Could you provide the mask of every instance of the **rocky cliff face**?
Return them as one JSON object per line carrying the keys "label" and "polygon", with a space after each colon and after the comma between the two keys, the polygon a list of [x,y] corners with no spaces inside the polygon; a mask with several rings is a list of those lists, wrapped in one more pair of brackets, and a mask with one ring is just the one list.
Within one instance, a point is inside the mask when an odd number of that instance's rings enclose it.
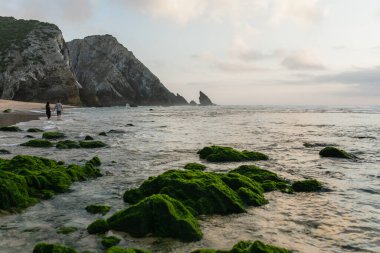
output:
{"label": "rocky cliff face", "polygon": [[210,100],[208,96],[201,91],[200,90],[199,103],[202,106],[216,105],[214,104],[213,104],[211,100]]}
{"label": "rocky cliff face", "polygon": [[132,52],[119,43],[112,35],[106,35],[102,36],[96,35],[87,37],[83,39],[78,39],[67,43],[69,48],[72,71],[81,85],[80,94],[82,102],[88,106],[104,106],[132,104],[141,105],[174,105],[187,104],[186,100],[179,94],[175,95],[169,91],[151,71],[146,67],[134,56]]}
{"label": "rocky cliff face", "polygon": [[12,99],[16,100],[41,102],[54,101],[59,98],[65,103],[72,104],[80,104],[79,90],[80,86],[70,69],[68,49],[63,38],[61,31],[55,25],[31,20],[19,20],[9,17],[0,17],[0,97],[4,99]]}

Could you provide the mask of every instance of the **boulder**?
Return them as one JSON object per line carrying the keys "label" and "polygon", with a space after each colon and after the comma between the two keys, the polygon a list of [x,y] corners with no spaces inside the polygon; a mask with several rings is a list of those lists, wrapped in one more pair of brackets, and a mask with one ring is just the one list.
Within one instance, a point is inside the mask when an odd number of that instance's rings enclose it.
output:
{"label": "boulder", "polygon": [[232,162],[245,161],[249,161],[268,160],[268,156],[264,154],[259,152],[247,151],[248,150],[239,151],[230,147],[216,146],[208,146],[210,147],[205,147],[197,152],[199,155],[201,159],[206,159],[207,161],[214,162]]}

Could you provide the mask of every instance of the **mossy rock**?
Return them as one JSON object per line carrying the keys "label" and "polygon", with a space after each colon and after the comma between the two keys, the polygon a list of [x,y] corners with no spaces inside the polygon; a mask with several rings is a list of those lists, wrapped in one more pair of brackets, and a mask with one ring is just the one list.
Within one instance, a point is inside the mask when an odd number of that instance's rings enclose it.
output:
{"label": "mossy rock", "polygon": [[30,128],[26,131],[29,132],[35,132],[33,133],[38,132],[44,132],[44,130],[37,128]]}
{"label": "mossy rock", "polygon": [[38,243],[34,248],[33,253],[77,253],[77,251],[72,248],[67,247],[57,244],[52,244],[42,243]]}
{"label": "mossy rock", "polygon": [[65,141],[61,141],[57,142],[56,147],[58,149],[74,149],[81,148],[81,147],[78,142],[70,140],[63,140]]}
{"label": "mossy rock", "polygon": [[109,248],[107,251],[107,253],[151,253],[151,251],[148,251],[134,248],[130,248],[126,249],[121,247],[116,246]]}
{"label": "mossy rock", "polygon": [[13,110],[9,109],[5,109],[4,111],[3,109],[3,113],[9,113]]}
{"label": "mossy rock", "polygon": [[107,133],[105,132],[101,132],[97,135],[103,136],[107,136]]}
{"label": "mossy rock", "polygon": [[177,238],[183,241],[196,241],[202,239],[202,234],[197,220],[187,208],[179,201],[164,194],[157,194],[146,198],[136,204],[114,214],[107,220],[107,222],[110,228],[119,231],[124,231],[136,237],[141,237],[151,233],[157,236]]}
{"label": "mossy rock", "polygon": [[16,126],[3,126],[5,127],[0,127],[0,131],[13,132],[19,132],[23,131],[18,127]]}
{"label": "mossy rock", "polygon": [[94,166],[100,166],[102,164],[100,158],[98,156],[94,156],[93,158],[86,162],[86,164],[90,164]]}
{"label": "mossy rock", "polygon": [[20,144],[20,146],[35,147],[45,148],[49,147],[53,147],[53,143],[47,140],[41,139],[32,139],[34,140],[30,140],[24,143]]}
{"label": "mossy rock", "polygon": [[290,253],[291,251],[287,249],[278,247],[268,244],[266,244],[258,240],[253,242],[249,241],[240,241],[239,243],[235,244],[231,250],[223,250],[205,249],[201,249],[193,251],[191,252],[194,253]]}
{"label": "mossy rock", "polygon": [[263,169],[259,168],[258,166],[252,165],[242,165],[235,169],[230,171],[230,173],[237,173],[246,176],[251,179],[257,182],[262,183],[265,181],[283,182],[287,181],[279,177],[276,173]]}
{"label": "mossy rock", "polygon": [[109,248],[116,245],[120,243],[121,239],[117,237],[113,236],[109,236],[107,237],[103,237],[101,241],[101,243],[105,248]]}
{"label": "mossy rock", "polygon": [[59,139],[64,138],[67,136],[64,133],[60,132],[44,132],[42,136],[43,138],[48,139]]}
{"label": "mossy rock", "polygon": [[0,154],[11,154],[11,152],[5,149],[0,149]]}
{"label": "mossy rock", "polygon": [[197,152],[199,155],[201,159],[206,159],[207,161],[214,162],[232,162],[245,161],[249,161],[268,160],[268,156],[264,154],[259,152],[247,151],[248,150],[239,151],[230,147],[218,146],[208,146],[210,147],[205,147]]}
{"label": "mossy rock", "polygon": [[292,189],[296,192],[317,192],[322,190],[322,184],[318,181],[314,179],[310,179],[312,180],[307,180],[297,181],[292,184]]}
{"label": "mossy rock", "polygon": [[202,164],[196,163],[189,163],[185,165],[184,168],[184,169],[189,170],[198,170],[203,171],[208,167]]}
{"label": "mossy rock", "polygon": [[95,139],[91,136],[87,135],[85,136],[85,140],[93,140]]}
{"label": "mossy rock", "polygon": [[86,206],[86,211],[92,214],[96,214],[101,213],[99,214],[105,215],[111,208],[110,206],[94,204],[92,205]]}
{"label": "mossy rock", "polygon": [[255,192],[248,188],[242,187],[240,188],[239,188],[237,192],[239,196],[247,205],[256,206],[261,206],[267,204],[268,202],[264,197],[262,194],[259,194]]}
{"label": "mossy rock", "polygon": [[63,226],[57,229],[57,231],[58,234],[69,234],[77,231],[79,229],[76,227],[69,227]]}
{"label": "mossy rock", "polygon": [[34,139],[35,137],[31,135],[25,135],[24,138]]}
{"label": "mossy rock", "polygon": [[91,178],[101,176],[99,169],[90,164],[82,166],[72,164],[67,166],[61,165],[56,161],[40,157],[22,155],[18,155],[9,160],[4,159],[0,159],[0,209],[11,210],[14,208],[23,208],[36,203],[38,199],[49,199],[56,193],[66,192],[72,183],[72,182],[85,180]]}
{"label": "mossy rock", "polygon": [[320,156],[323,157],[329,157],[340,158],[349,159],[354,158],[354,156],[350,154],[343,150],[333,147],[329,146],[322,149],[319,153]]}
{"label": "mossy rock", "polygon": [[81,148],[100,148],[108,146],[104,143],[100,141],[79,141],[79,144]]}
{"label": "mossy rock", "polygon": [[87,230],[89,234],[102,234],[108,231],[109,229],[108,223],[104,220],[102,219],[98,219],[93,222],[87,227]]}
{"label": "mossy rock", "polygon": [[156,177],[151,177],[142,184],[139,188],[126,191],[123,197],[126,202],[134,204],[140,201],[144,198],[156,194],[166,194],[180,201],[187,206],[191,208],[194,214],[225,214],[246,212],[242,201],[235,191],[229,187],[226,183],[224,183],[219,174],[207,172],[197,171],[170,170]]}

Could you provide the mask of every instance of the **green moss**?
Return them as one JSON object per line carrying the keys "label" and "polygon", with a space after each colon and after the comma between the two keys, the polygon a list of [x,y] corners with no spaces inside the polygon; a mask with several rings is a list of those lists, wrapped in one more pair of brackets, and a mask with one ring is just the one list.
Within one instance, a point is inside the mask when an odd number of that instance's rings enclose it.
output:
{"label": "green moss", "polygon": [[18,132],[22,131],[19,127],[15,126],[3,126],[5,127],[0,127],[0,131],[13,132]]}
{"label": "green moss", "polygon": [[170,170],[156,177],[152,177],[147,180],[137,189],[133,189],[125,192],[123,197],[126,202],[132,203],[136,203],[144,198],[154,194],[166,194],[180,201],[184,204],[192,209],[195,214],[225,214],[245,212],[242,201],[234,190],[224,183],[218,174],[209,172],[195,171]]}
{"label": "green moss", "polygon": [[106,248],[109,248],[116,245],[120,243],[121,239],[117,238],[119,237],[111,236],[107,236],[109,237],[105,237],[101,240],[101,244]]}
{"label": "green moss", "polygon": [[11,152],[7,150],[3,149],[0,149],[0,154],[11,154]]}
{"label": "green moss", "polygon": [[248,188],[242,187],[240,188],[239,188],[237,192],[240,198],[248,205],[257,206],[261,206],[267,204],[268,202],[264,197],[262,194],[259,194],[255,192]]}
{"label": "green moss", "polygon": [[44,130],[37,128],[30,128],[26,131],[29,132],[44,132]]}
{"label": "green moss", "polygon": [[93,222],[87,227],[87,230],[89,234],[99,234],[107,232],[109,229],[109,227],[106,221],[102,219],[98,219]]}
{"label": "green moss", "polygon": [[34,140],[30,140],[24,143],[20,144],[21,146],[36,147],[52,147],[53,145],[53,143],[49,142],[51,141],[40,139],[32,139]]}
{"label": "green moss", "polygon": [[105,215],[111,208],[110,206],[94,204],[92,205],[90,205],[85,208],[87,212],[94,214],[101,213],[103,215]]}
{"label": "green moss", "polygon": [[315,192],[320,191],[322,190],[322,186],[320,182],[314,179],[310,180],[297,181],[292,184],[292,189],[296,192]]}
{"label": "green moss", "polygon": [[86,135],[85,138],[85,140],[94,140],[94,138],[88,135]]}
{"label": "green moss", "polygon": [[94,166],[99,166],[101,165],[101,161],[99,157],[98,156],[94,156],[93,158],[86,162],[88,163],[85,164],[92,164]]}
{"label": "green moss", "polygon": [[248,151],[247,150],[241,151],[236,150],[230,147],[216,146],[210,146],[202,149],[197,152],[199,155],[201,159],[206,159],[207,161],[214,162],[230,162],[247,161],[268,160],[268,156],[264,154],[258,152]]}
{"label": "green moss", "polygon": [[354,156],[350,154],[343,150],[333,147],[324,147],[319,153],[320,156],[323,157],[329,157],[340,158],[349,159],[354,158]]}
{"label": "green moss", "polygon": [[104,143],[100,141],[79,141],[80,147],[83,148],[98,148],[105,147],[108,146]]}
{"label": "green moss", "polygon": [[177,238],[183,241],[196,241],[201,239],[202,235],[198,222],[191,213],[181,202],[163,194],[157,194],[146,198],[138,203],[124,210],[118,212],[111,216],[107,221],[111,229],[127,232],[134,236],[139,237],[144,236],[149,233],[152,233],[157,236]]}
{"label": "green moss", "polygon": [[100,176],[100,171],[91,164],[87,164],[83,166],[73,165],[63,166],[65,165],[59,165],[56,161],[39,157],[22,155],[18,155],[9,160],[4,159],[0,160],[0,179],[1,183],[0,204],[0,209],[9,210],[13,208],[22,208],[30,205],[36,203],[36,199],[47,199],[52,197],[55,193],[59,193],[67,191],[72,182]]}
{"label": "green moss", "polygon": [[5,113],[9,113],[13,110],[9,109],[6,109],[2,112]]}
{"label": "green moss", "polygon": [[198,170],[203,171],[208,167],[202,164],[196,163],[189,163],[185,165],[184,168],[184,169],[189,170]]}
{"label": "green moss", "polygon": [[80,148],[80,146],[78,142],[70,140],[63,140],[65,141],[61,141],[57,142],[56,147],[58,149],[73,149]]}
{"label": "green moss", "polygon": [[285,182],[287,182],[285,180],[279,177],[276,173],[263,169],[260,168],[254,165],[243,165],[229,172],[237,173],[243,175],[244,175],[257,182],[263,183],[264,181]]}
{"label": "green moss", "polygon": [[64,133],[60,132],[44,132],[42,136],[43,138],[48,139],[58,139],[66,137]]}
{"label": "green moss", "polygon": [[142,250],[133,248],[129,248],[127,249],[120,247],[115,246],[107,250],[107,253],[151,253],[151,251]]}
{"label": "green moss", "polygon": [[57,229],[57,231],[58,234],[69,234],[77,231],[79,229],[76,227],[69,227],[63,226]]}
{"label": "green moss", "polygon": [[34,248],[33,253],[78,253],[74,249],[57,244],[52,244],[42,243],[38,243]]}
{"label": "green moss", "polygon": [[239,243],[235,244],[231,250],[223,250],[205,249],[201,249],[191,252],[194,253],[290,253],[291,251],[284,248],[277,247],[269,244],[266,244],[258,240],[253,242],[249,241],[240,241]]}

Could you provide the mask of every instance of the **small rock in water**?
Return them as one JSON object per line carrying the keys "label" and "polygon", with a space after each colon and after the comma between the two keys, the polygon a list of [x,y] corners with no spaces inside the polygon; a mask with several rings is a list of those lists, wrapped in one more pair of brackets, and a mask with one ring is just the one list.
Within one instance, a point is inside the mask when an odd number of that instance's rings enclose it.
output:
{"label": "small rock in water", "polygon": [[99,135],[102,136],[107,136],[106,132],[100,132]]}
{"label": "small rock in water", "polygon": [[26,138],[32,138],[30,139],[35,138],[35,137],[31,135],[27,135],[23,137]]}
{"label": "small rock in water", "polygon": [[131,123],[127,123],[129,124],[126,124],[126,126],[133,126],[135,125]]}
{"label": "small rock in water", "polygon": [[346,151],[334,147],[328,146],[330,147],[326,147],[319,152],[319,155],[322,157],[330,157],[337,158],[350,159],[355,158],[355,156],[346,152]]}
{"label": "small rock in water", "polygon": [[7,150],[3,149],[0,149],[0,154],[11,154],[11,152]]}
{"label": "small rock in water", "polygon": [[88,135],[86,135],[85,138],[85,140],[94,140],[94,138]]}
{"label": "small rock in water", "polygon": [[117,129],[112,129],[107,132],[109,133],[125,133],[126,131],[125,130]]}

